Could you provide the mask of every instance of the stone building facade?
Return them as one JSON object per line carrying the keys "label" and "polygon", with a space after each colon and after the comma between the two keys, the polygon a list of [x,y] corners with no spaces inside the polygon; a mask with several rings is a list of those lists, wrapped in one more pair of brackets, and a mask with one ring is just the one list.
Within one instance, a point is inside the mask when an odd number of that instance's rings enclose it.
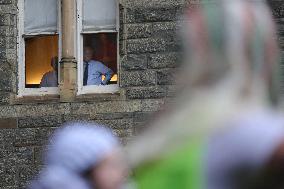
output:
{"label": "stone building facade", "polygon": [[[174,94],[174,72],[177,68],[180,55],[179,40],[176,36],[176,32],[179,27],[178,19],[187,3],[199,3],[199,0],[119,0],[119,18],[120,22],[119,45],[120,64],[119,92],[112,94],[95,94],[78,97],[69,102],[62,102],[59,95],[48,97],[33,97],[17,98],[18,78],[17,26],[18,10],[18,0],[0,0],[0,189],[24,188],[25,184],[37,171],[41,166],[41,154],[47,138],[55,128],[67,121],[78,120],[93,120],[110,126],[125,144],[143,126],[147,117],[160,109]],[[280,0],[270,0],[276,21],[279,26],[279,40],[283,51],[284,48],[284,3]]]}

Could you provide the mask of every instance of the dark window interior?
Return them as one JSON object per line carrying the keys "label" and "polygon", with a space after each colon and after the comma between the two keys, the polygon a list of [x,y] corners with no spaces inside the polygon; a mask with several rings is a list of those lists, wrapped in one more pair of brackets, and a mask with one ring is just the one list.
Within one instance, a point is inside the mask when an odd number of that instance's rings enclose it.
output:
{"label": "dark window interior", "polygon": [[28,88],[39,88],[41,80],[44,74],[54,69],[51,66],[51,59],[54,57],[58,56],[58,35],[50,35],[48,36],[44,36],[26,37],[25,40],[25,87]]}

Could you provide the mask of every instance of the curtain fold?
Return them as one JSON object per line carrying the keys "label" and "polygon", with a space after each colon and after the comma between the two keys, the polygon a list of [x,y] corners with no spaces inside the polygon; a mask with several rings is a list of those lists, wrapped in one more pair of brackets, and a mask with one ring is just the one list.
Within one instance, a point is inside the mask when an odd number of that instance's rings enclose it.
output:
{"label": "curtain fold", "polygon": [[25,0],[24,3],[24,33],[27,34],[35,33],[52,32],[57,32],[58,30],[57,21],[58,13],[57,9],[58,5],[57,0]]}
{"label": "curtain fold", "polygon": [[116,0],[83,0],[83,31],[87,31],[108,30],[115,30],[116,28],[116,23],[117,7],[116,9],[117,4]]}

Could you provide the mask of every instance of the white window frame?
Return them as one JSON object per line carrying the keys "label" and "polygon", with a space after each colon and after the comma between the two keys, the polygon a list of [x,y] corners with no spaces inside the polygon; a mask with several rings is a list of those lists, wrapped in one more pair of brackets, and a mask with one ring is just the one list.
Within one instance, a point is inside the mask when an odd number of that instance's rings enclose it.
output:
{"label": "white window frame", "polygon": [[[77,78],[78,88],[77,95],[88,94],[92,94],[111,93],[115,93],[119,91],[119,69],[120,71],[119,60],[119,4],[118,0],[115,2],[117,2],[116,9],[117,7],[116,14],[117,12],[116,19],[116,29],[112,30],[101,30],[87,31],[83,31],[83,21],[82,23],[83,15],[83,1],[85,0],[77,0],[77,53],[77,61],[78,59],[77,68]],[[117,75],[118,77],[117,84],[102,85],[96,86],[98,85],[93,85],[83,86],[83,35],[86,34],[95,34],[97,33],[116,33],[117,37]]]}
{"label": "white window frame", "polygon": [[[25,85],[25,49],[24,16],[24,0],[18,0],[18,25],[17,23],[18,31],[17,41],[18,61],[18,90],[17,97],[30,96],[38,96],[51,95],[55,95],[59,94],[59,87],[52,87],[30,88],[26,88]],[[54,35],[58,35],[59,39],[58,43],[58,55],[59,61],[61,58],[62,41],[61,28],[61,0],[57,0],[57,4],[58,18],[57,22],[58,28],[58,32],[48,32],[34,33],[26,35],[27,36],[35,36]],[[58,74],[58,82],[60,78]],[[60,68],[60,66],[57,67]],[[60,71],[57,72],[60,73]]]}

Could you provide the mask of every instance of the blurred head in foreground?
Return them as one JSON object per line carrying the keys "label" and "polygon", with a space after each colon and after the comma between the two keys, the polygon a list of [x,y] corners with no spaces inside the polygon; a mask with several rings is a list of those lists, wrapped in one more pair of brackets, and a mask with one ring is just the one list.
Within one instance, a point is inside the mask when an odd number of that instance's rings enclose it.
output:
{"label": "blurred head in foreground", "polygon": [[[214,189],[247,188],[274,187],[271,182],[278,186],[282,184],[270,180],[284,174],[274,174],[284,172],[282,159],[284,159],[283,147],[284,139],[284,120],[274,109],[278,102],[278,50],[276,41],[275,28],[269,9],[264,0],[218,0],[216,1],[205,1],[197,6],[189,8],[184,17],[182,34],[184,45],[184,61],[178,82],[183,90],[178,97],[174,106],[164,115],[155,121],[150,129],[143,134],[138,139],[128,146],[130,162],[135,169],[134,177],[139,189],[186,188],[209,188]],[[259,184],[260,179],[264,182]]]}
{"label": "blurred head in foreground", "polygon": [[59,128],[51,138],[50,146],[45,157],[45,167],[41,172],[37,179],[33,182],[30,188],[33,189],[56,189],[60,188],[77,189],[90,189],[94,188],[101,189],[118,189],[124,184],[124,180],[126,176],[126,171],[122,157],[121,150],[117,138],[112,134],[110,130],[92,123],[87,123],[79,122],[77,123],[71,123],[61,128]]}
{"label": "blurred head in foreground", "polygon": [[264,0],[218,0],[216,1],[206,2],[196,9],[189,9],[185,16],[183,31],[184,51],[185,63],[183,69],[182,84],[190,89],[211,88],[225,88],[230,89],[237,98],[253,100],[251,98],[259,99],[260,103],[268,103],[277,101],[278,73],[279,68],[278,61],[278,49],[276,41],[275,28],[270,11],[266,5]]}

